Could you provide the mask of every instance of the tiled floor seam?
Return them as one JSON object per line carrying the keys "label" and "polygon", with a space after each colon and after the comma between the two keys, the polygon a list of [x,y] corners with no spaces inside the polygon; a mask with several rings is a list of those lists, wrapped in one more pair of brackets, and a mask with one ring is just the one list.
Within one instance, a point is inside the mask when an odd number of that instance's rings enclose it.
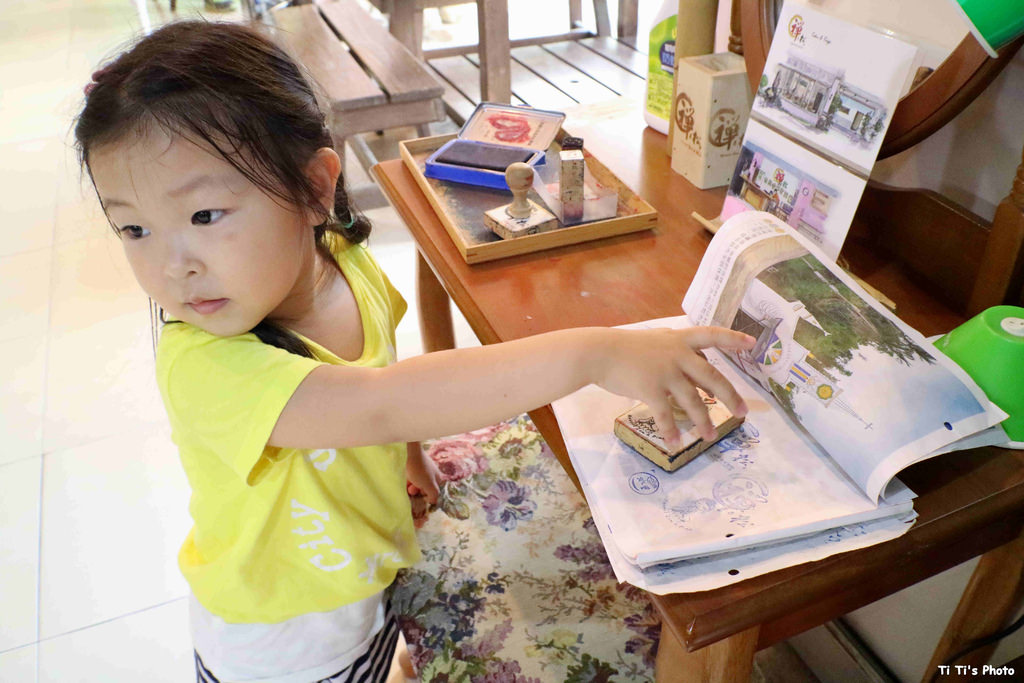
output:
{"label": "tiled floor seam", "polygon": [[141,608],[99,621],[62,632],[53,634],[43,638],[39,638],[33,643],[21,646],[5,651],[0,651],[0,655],[15,650],[32,645],[37,645],[58,639],[63,637],[117,621],[121,619],[144,613],[151,610],[167,606],[180,601],[188,599],[188,595],[186,594],[158,603]]}

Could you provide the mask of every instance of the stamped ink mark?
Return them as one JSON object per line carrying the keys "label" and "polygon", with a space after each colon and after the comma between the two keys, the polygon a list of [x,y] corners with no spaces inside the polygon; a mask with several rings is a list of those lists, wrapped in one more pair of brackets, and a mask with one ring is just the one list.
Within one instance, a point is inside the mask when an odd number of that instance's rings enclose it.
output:
{"label": "stamped ink mark", "polygon": [[629,480],[630,488],[636,493],[640,495],[650,495],[658,491],[660,487],[660,483],[658,479],[655,475],[648,472],[639,472],[632,475]]}

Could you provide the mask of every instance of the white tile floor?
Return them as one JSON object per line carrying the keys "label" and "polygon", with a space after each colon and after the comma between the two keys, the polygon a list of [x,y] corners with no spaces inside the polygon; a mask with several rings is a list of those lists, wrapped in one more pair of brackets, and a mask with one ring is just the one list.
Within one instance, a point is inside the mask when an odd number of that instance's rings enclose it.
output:
{"label": "white tile floor", "polygon": [[[0,18],[0,325],[0,683],[186,681],[193,677],[186,605],[187,586],[176,568],[176,552],[190,525],[186,507],[189,494],[155,386],[148,307],[87,185],[83,186],[70,141],[72,121],[94,66],[150,23],[155,26],[170,18],[168,0],[4,0]],[[414,302],[414,249],[405,228],[391,209],[370,211],[377,232],[370,242],[378,259],[410,303]],[[415,311],[411,311],[399,328],[399,352],[404,357],[421,352]],[[459,345],[476,343],[468,325],[456,315]],[[179,0],[179,15],[196,15],[202,0]]]}

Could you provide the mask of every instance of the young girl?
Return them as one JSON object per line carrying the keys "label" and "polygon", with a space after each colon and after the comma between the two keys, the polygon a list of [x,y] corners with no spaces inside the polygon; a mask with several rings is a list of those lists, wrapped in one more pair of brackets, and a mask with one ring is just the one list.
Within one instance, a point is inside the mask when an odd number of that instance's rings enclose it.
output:
{"label": "young girl", "polygon": [[407,305],[362,245],[371,227],[348,203],[331,134],[308,82],[293,61],[257,32],[237,25],[191,22],[167,25],[95,74],[75,129],[80,156],[140,285],[168,316],[157,350],[158,383],[192,491],[190,511],[195,523],[180,552],[179,563],[192,591],[191,616],[198,681],[383,681],[397,635],[384,593],[398,570],[419,560],[406,488],[407,479],[436,499],[436,473],[415,447],[406,470],[406,442],[467,431],[548,403],[590,383],[651,403],[663,432],[676,437],[669,399],[674,398],[706,432],[712,428],[694,385],[710,390],[740,415],[747,410],[729,383],[694,350],[701,347],[749,348],[753,339],[724,329],[629,331],[598,328],[572,329],[481,348],[432,353],[395,364],[394,332]]}

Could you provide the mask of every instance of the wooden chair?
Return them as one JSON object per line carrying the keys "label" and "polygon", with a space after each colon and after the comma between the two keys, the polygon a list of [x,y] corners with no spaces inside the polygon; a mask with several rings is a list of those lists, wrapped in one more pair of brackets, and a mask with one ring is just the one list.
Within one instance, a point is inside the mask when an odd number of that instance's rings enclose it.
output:
{"label": "wooden chair", "polygon": [[[408,15],[404,15],[400,6],[396,14],[396,0],[369,0],[379,11],[389,16],[391,33],[397,36],[404,35],[404,31],[411,31],[410,36],[415,45],[422,45],[422,14],[425,9],[446,7],[474,1],[475,0],[416,0]],[[569,0],[569,28],[567,33],[554,36],[530,38],[531,44],[538,44],[542,40],[571,38],[582,35],[587,36],[595,34],[583,28],[582,0]],[[635,41],[636,35],[637,0],[619,0],[619,9],[618,36],[626,40],[631,39]],[[606,0],[593,0],[597,26],[595,35],[604,36],[611,35],[610,19]],[[412,24],[408,26],[400,25],[403,20],[408,21],[407,16],[411,18]],[[397,0],[399,6],[404,0]]]}
{"label": "wooden chair", "polygon": [[[336,147],[341,154],[347,141],[366,169],[378,162],[359,134],[415,125],[421,135],[429,135],[428,124],[446,119],[441,97],[445,91],[426,66],[354,0],[324,0],[314,4],[297,4],[272,8],[265,18],[273,38],[300,61],[322,90],[330,106]],[[359,202],[362,208],[370,208],[365,202]]]}

